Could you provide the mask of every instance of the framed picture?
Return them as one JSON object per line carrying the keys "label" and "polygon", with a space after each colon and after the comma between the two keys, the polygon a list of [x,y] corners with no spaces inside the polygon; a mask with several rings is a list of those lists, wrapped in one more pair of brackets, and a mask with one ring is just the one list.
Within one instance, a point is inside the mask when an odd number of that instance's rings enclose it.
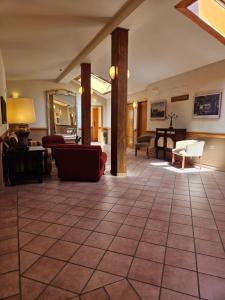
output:
{"label": "framed picture", "polygon": [[165,121],[166,117],[166,101],[164,100],[162,101],[160,101],[151,103],[151,107],[150,118],[153,120],[157,120],[164,119]]}
{"label": "framed picture", "polygon": [[197,94],[194,99],[194,107],[193,118],[220,118],[220,114],[222,97],[222,92],[220,91],[218,92],[217,92]]}
{"label": "framed picture", "polygon": [[0,96],[1,106],[1,114],[2,124],[7,124],[7,120],[6,107],[6,101],[5,101],[3,96]]}

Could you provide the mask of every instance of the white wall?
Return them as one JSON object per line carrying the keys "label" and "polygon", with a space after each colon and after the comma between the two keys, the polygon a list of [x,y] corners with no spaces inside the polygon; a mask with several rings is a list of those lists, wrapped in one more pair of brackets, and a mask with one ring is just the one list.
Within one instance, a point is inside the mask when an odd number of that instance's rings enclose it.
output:
{"label": "white wall", "polygon": [[[5,70],[2,55],[0,49],[0,96],[3,96],[6,101],[6,83]],[[1,114],[1,106],[0,108],[0,135],[4,134],[4,133],[7,129],[7,125],[3,124],[2,125]]]}
{"label": "white wall", "polygon": [[[78,127],[81,128],[81,97],[78,92],[79,86],[72,82],[68,84],[61,84],[54,81],[42,80],[8,80],[7,83],[7,94],[9,98],[12,94],[12,92],[17,91],[21,97],[26,97],[34,99],[35,108],[36,114],[36,118],[37,120],[35,124],[30,125],[31,128],[47,128],[47,121],[46,100],[46,91],[53,89],[67,89],[72,91],[77,94],[77,101],[78,123]],[[106,122],[106,100],[95,94],[93,96],[96,100],[96,105],[103,105],[103,110],[104,114],[103,123],[104,125]]]}
{"label": "white wall", "polygon": [[[167,113],[174,112],[179,116],[174,127],[179,128],[187,128],[187,131],[197,132],[220,133],[225,133],[225,60],[212,64],[192,71],[154,83],[149,85],[146,89],[147,90],[128,96],[129,101],[140,100],[144,98],[148,98],[148,117],[147,130],[154,130],[158,127],[169,127],[169,120],[164,120],[156,121],[150,120],[150,103],[159,100],[167,100]],[[223,90],[223,95],[220,119],[193,119],[192,115],[193,113],[193,109],[194,95],[199,92],[216,91],[219,90]],[[171,97],[189,93],[189,100],[185,101],[171,103]]]}

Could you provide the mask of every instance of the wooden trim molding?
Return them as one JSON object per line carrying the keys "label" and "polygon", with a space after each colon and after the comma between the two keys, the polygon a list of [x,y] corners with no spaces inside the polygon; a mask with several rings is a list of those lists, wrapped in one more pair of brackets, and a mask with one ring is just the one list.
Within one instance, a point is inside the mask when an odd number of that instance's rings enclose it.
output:
{"label": "wooden trim molding", "polygon": [[178,3],[175,7],[175,8],[191,20],[200,27],[218,40],[224,45],[225,45],[225,37],[221,34],[215,30],[201,19],[196,15],[188,9],[188,6],[192,4],[198,0],[182,0],[182,1]]}
{"label": "wooden trim molding", "polygon": [[[187,137],[187,138],[192,139],[202,138],[219,139],[225,139],[225,132],[224,134],[222,133],[216,133],[200,132],[188,132],[186,133]],[[150,134],[155,135],[155,131],[145,131]]]}

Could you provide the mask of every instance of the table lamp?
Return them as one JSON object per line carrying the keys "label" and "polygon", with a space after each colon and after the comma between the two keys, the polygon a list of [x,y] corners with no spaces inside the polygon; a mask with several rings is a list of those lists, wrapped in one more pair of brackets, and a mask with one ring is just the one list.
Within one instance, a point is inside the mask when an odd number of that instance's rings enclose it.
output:
{"label": "table lamp", "polygon": [[30,131],[28,124],[34,123],[36,122],[36,118],[34,106],[33,99],[23,98],[8,98],[7,101],[7,120],[8,124],[14,124],[15,126],[15,133],[18,139],[18,146],[24,148],[22,147],[27,147],[28,143],[28,138]]}

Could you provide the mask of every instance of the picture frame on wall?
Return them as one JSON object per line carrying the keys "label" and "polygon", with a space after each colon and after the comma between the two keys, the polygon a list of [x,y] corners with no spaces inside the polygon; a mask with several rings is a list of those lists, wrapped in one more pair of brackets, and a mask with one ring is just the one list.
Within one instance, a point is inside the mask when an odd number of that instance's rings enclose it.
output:
{"label": "picture frame on wall", "polygon": [[153,120],[165,120],[166,118],[166,100],[161,100],[163,101],[152,102],[150,108],[150,119]]}
{"label": "picture frame on wall", "polygon": [[6,106],[6,102],[3,96],[0,96],[1,106],[1,116],[2,124],[7,124],[7,119]]}
{"label": "picture frame on wall", "polygon": [[210,92],[202,93],[198,93],[194,98],[193,118],[207,118],[216,119],[220,118],[221,107],[222,97],[222,91],[216,91],[218,92],[214,92],[208,93]]}

